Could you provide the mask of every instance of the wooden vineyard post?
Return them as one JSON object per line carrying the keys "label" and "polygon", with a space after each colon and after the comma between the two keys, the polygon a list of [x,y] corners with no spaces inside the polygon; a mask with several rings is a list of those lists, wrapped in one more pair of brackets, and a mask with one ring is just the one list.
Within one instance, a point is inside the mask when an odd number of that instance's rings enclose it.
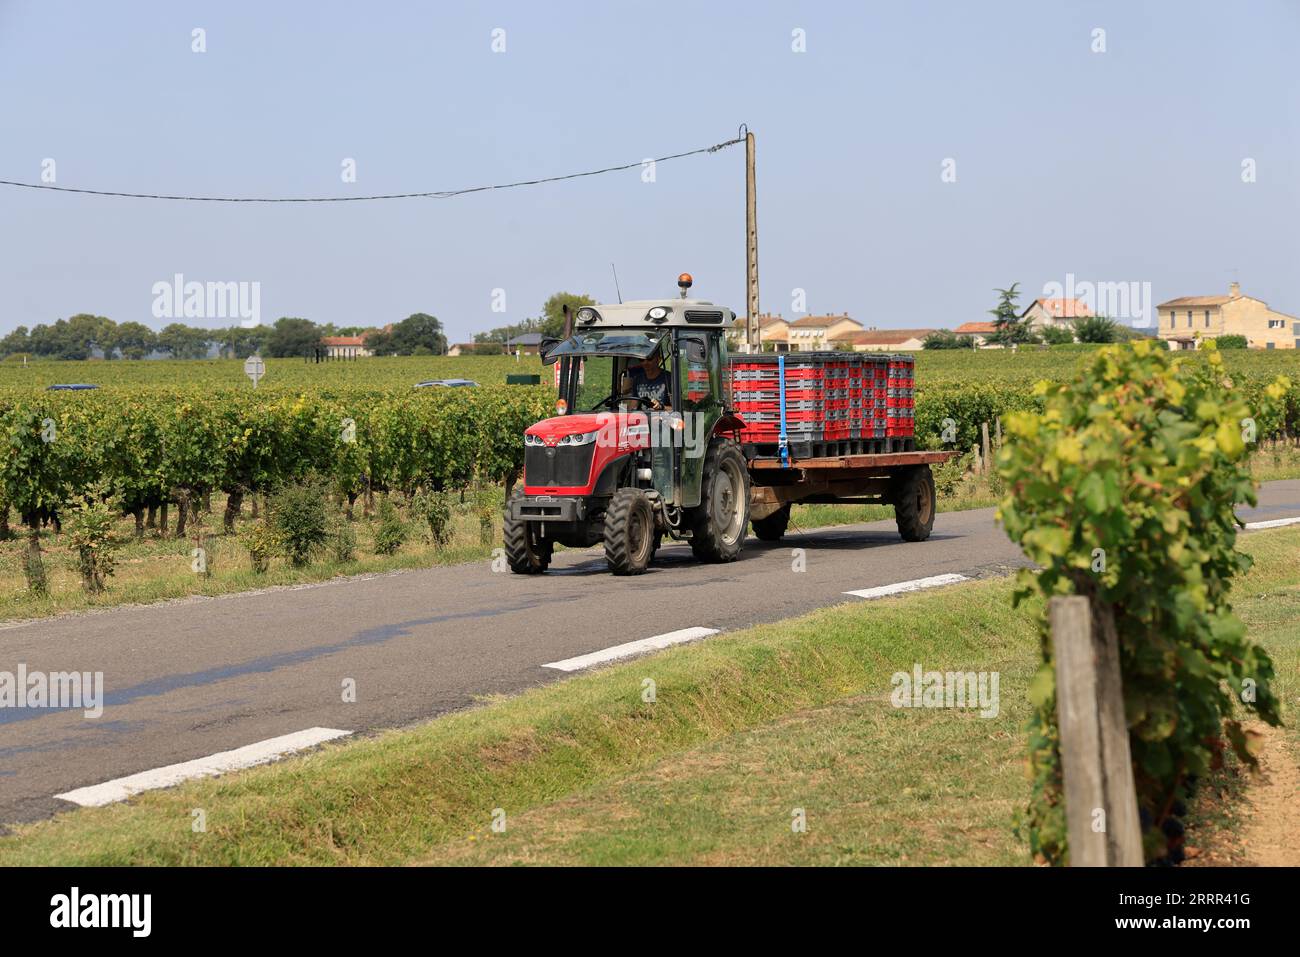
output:
{"label": "wooden vineyard post", "polygon": [[1088,598],[1081,596],[1060,596],[1050,599],[1049,619],[1056,674],[1056,692],[1070,860],[1072,866],[1143,866],[1143,852],[1122,691],[1117,635],[1109,619],[1094,623]]}

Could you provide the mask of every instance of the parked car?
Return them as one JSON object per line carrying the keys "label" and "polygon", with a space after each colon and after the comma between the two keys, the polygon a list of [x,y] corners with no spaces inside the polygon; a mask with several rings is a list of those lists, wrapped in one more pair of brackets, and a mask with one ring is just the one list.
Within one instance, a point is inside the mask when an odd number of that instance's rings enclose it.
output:
{"label": "parked car", "polygon": [[437,387],[476,387],[479,385],[476,381],[460,378],[449,379],[428,380],[417,383],[414,388]]}
{"label": "parked car", "polygon": [[47,387],[48,391],[76,391],[97,389],[99,386],[92,384],[54,384]]}

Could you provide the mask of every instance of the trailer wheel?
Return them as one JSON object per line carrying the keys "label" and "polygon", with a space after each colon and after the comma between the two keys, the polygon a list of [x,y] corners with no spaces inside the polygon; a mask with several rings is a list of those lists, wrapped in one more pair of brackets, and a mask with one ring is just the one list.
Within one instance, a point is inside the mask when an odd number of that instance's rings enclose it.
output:
{"label": "trailer wheel", "polygon": [[645,571],[653,556],[655,544],[655,520],[649,498],[638,488],[622,488],[614,494],[605,513],[604,534],[605,555],[610,571],[617,575],[636,575]]}
{"label": "trailer wheel", "polygon": [[[512,518],[508,505],[503,525],[504,550],[511,572],[518,574],[539,574],[547,571],[553,552],[553,542],[539,536],[536,523]],[[523,497],[521,489],[511,497]]]}
{"label": "trailer wheel", "polygon": [[711,443],[705,458],[701,486],[701,503],[690,514],[692,536],[690,540],[692,550],[697,559],[707,562],[717,563],[734,561],[740,555],[748,522],[750,486],[747,464],[739,448],[731,441]]}
{"label": "trailer wheel", "polygon": [[897,527],[902,538],[907,541],[924,541],[930,536],[934,521],[936,496],[933,476],[928,464],[909,469],[895,480],[891,496],[895,508]]}
{"label": "trailer wheel", "polygon": [[791,505],[787,502],[781,508],[762,519],[751,519],[751,525],[755,535],[759,540],[767,542],[778,542],[786,532],[791,514]]}

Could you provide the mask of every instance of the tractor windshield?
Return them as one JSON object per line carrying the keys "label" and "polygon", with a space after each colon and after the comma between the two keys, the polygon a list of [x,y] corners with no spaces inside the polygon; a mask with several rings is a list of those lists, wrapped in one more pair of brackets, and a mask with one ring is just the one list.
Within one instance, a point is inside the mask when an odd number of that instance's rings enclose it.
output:
{"label": "tractor windshield", "polygon": [[584,331],[552,345],[543,351],[543,360],[548,364],[566,356],[628,356],[643,360],[661,344],[664,333],[623,331]]}

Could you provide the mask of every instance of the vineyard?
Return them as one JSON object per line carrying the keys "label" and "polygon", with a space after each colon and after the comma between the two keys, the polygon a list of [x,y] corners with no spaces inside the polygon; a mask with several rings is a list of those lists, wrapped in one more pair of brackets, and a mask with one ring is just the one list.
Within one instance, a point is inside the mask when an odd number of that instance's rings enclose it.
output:
{"label": "vineyard", "polygon": [[[272,362],[258,390],[246,381],[238,361],[0,363],[0,434],[8,448],[2,474],[4,504],[28,522],[54,519],[101,479],[111,485],[125,513],[140,517],[144,511],[220,492],[232,497],[236,514],[244,494],[264,492],[313,474],[324,477],[347,500],[371,491],[462,488],[472,483],[507,483],[522,465],[522,430],[550,409],[550,388],[500,385],[511,372],[550,372],[536,357],[409,357],[312,364],[290,360]],[[1063,381],[1091,349],[919,353],[916,431],[922,445],[953,444],[966,450],[978,441],[980,426],[1010,412],[1042,407],[1035,381]],[[1226,352],[1225,368],[1239,397],[1252,409],[1261,389],[1281,373],[1300,383],[1298,358],[1285,353]],[[1257,437],[1300,434],[1300,387],[1293,386],[1276,411],[1256,422]],[[412,389],[422,378],[473,377],[481,389]],[[47,392],[45,385],[86,381],[100,388],[82,392]]]}

